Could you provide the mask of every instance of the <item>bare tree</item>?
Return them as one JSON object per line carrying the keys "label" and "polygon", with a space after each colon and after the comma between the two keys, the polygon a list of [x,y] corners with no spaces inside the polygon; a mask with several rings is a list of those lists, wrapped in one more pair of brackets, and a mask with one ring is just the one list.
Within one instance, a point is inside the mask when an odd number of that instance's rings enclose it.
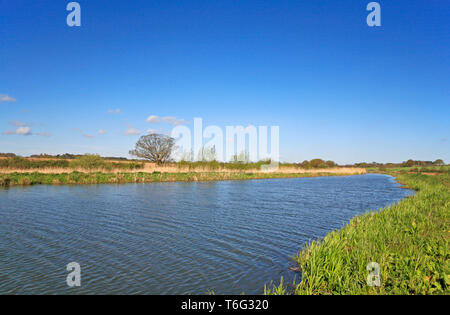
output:
{"label": "bare tree", "polygon": [[215,161],[217,160],[215,145],[213,146],[206,146],[202,147],[201,151],[199,151],[198,156],[198,161],[206,162]]}
{"label": "bare tree", "polygon": [[175,143],[175,139],[165,135],[157,134],[151,134],[147,135],[141,136],[135,146],[135,149],[129,152],[130,155],[145,159],[158,164],[163,164],[171,161],[172,152],[174,148]]}

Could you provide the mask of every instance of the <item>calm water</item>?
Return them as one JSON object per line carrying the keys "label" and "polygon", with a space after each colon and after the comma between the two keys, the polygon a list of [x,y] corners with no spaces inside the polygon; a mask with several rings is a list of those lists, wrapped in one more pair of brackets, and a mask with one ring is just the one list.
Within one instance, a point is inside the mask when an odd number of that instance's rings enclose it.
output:
{"label": "calm water", "polygon": [[[400,188],[393,178],[382,175],[262,180],[197,183],[167,183],[87,186],[47,186],[17,187],[0,190],[0,293],[82,294],[203,294],[213,288],[217,294],[261,294],[265,284],[282,276],[291,280],[296,274],[288,270],[292,263],[290,259],[307,241],[325,236],[329,231],[336,229],[356,215],[394,203],[411,194],[408,190]],[[75,261],[81,265],[82,287],[70,289],[66,283],[66,264]]]}

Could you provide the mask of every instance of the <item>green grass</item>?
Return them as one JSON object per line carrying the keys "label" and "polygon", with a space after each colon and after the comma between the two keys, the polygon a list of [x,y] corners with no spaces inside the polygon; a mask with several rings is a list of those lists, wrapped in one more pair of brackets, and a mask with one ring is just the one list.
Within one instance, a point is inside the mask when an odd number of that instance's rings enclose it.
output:
{"label": "green grass", "polygon": [[424,166],[402,167],[383,167],[385,166],[377,167],[370,167],[366,168],[367,172],[370,173],[384,173],[388,174],[403,173],[443,173],[450,174],[450,166],[446,165],[444,166]]}
{"label": "green grass", "polygon": [[[307,244],[294,258],[301,272],[302,281],[288,288],[275,287],[269,290],[265,290],[267,294],[412,294],[449,294],[450,259],[448,249],[448,242],[450,235],[449,217],[450,211],[450,177],[448,173],[435,176],[417,174],[398,174],[396,180],[417,191],[415,195],[387,208],[352,219],[350,223],[341,229],[330,233],[324,239]],[[369,272],[366,268],[370,262],[379,263],[381,270],[380,274],[381,284],[379,287],[366,285]]]}

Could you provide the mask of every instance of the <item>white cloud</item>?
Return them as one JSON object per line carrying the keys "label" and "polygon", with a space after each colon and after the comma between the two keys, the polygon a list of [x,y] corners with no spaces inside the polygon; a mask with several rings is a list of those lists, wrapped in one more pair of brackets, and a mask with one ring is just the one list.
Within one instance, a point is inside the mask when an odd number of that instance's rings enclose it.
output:
{"label": "white cloud", "polygon": [[121,109],[109,109],[108,112],[110,114],[119,114],[121,113]]}
{"label": "white cloud", "polygon": [[15,102],[16,100],[16,99],[9,96],[5,94],[0,94],[0,103],[3,102]]}
{"label": "white cloud", "polygon": [[3,132],[2,134],[5,135],[20,135],[27,136],[33,134],[31,133],[31,129],[30,127],[22,126],[24,127],[20,127],[15,130],[11,130]]}
{"label": "white cloud", "polygon": [[100,129],[98,132],[99,135],[103,135],[107,133],[107,130],[103,129]]}
{"label": "white cloud", "polygon": [[158,116],[154,115],[151,115],[145,120],[149,123],[160,123],[161,121],[161,120]]}
{"label": "white cloud", "polygon": [[155,115],[151,115],[145,120],[149,123],[161,123],[163,122],[168,123],[174,126],[183,125],[188,123],[186,120],[182,119],[177,119],[176,117],[170,116],[163,117],[159,117]]}
{"label": "white cloud", "polygon": [[32,133],[30,126],[34,124],[30,124],[24,123],[20,121],[9,121],[9,125],[10,124],[18,128],[14,130],[8,130],[2,133],[4,135],[18,135],[27,136],[34,135],[39,136],[48,137],[52,136],[52,134],[47,132],[44,132]]}
{"label": "white cloud", "polygon": [[130,126],[125,132],[125,135],[139,135],[140,133],[140,131]]}

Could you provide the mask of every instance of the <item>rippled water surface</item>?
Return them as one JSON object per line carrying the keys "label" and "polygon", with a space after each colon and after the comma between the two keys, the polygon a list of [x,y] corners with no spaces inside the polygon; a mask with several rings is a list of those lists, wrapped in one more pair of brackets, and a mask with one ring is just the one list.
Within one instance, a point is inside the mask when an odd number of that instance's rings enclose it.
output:
{"label": "rippled water surface", "polygon": [[[261,294],[265,284],[282,276],[290,280],[296,275],[288,269],[292,263],[290,259],[307,241],[325,236],[331,230],[340,228],[343,224],[356,215],[392,204],[411,194],[409,190],[400,188],[392,177],[381,175],[358,176],[191,183],[165,183],[114,185],[16,187],[0,190],[0,293],[125,294],[203,294],[213,288],[217,294]],[[66,283],[66,264],[74,261],[81,265],[81,288],[69,288]]]}

